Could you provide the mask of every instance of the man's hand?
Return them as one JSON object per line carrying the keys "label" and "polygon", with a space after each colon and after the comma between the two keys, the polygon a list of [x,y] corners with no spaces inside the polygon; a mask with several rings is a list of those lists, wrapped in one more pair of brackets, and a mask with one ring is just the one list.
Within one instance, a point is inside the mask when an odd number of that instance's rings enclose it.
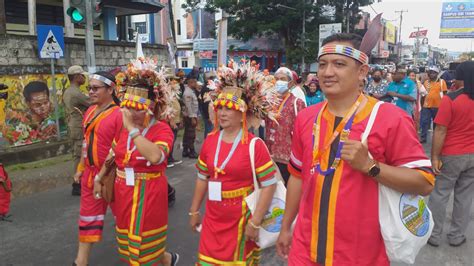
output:
{"label": "man's hand", "polygon": [[99,199],[102,198],[102,184],[98,181],[94,181],[93,194],[95,199]]}
{"label": "man's hand", "polygon": [[347,140],[344,144],[341,153],[341,158],[349,164],[353,168],[365,174],[368,172],[372,164],[372,160],[369,157],[368,153],[368,149],[366,145],[359,141],[351,140]]}
{"label": "man's hand", "polygon": [[247,223],[245,230],[245,239],[248,240],[252,241],[257,242],[258,240],[259,229],[254,228],[250,223]]}
{"label": "man's hand", "polygon": [[200,214],[193,214],[195,215],[191,215],[190,218],[189,224],[193,232],[198,232],[198,228],[201,224],[201,218]]}
{"label": "man's hand", "polygon": [[435,174],[438,175],[441,173],[441,169],[443,164],[442,165],[442,161],[436,156],[433,156],[431,160],[432,165],[432,169]]}
{"label": "man's hand", "polygon": [[388,95],[392,97],[398,97],[398,94],[397,93],[392,91],[388,91],[387,94]]}
{"label": "man's hand", "polygon": [[76,172],[73,178],[75,183],[80,183],[80,182],[83,172]]}
{"label": "man's hand", "polygon": [[282,258],[286,260],[288,257],[290,250],[291,246],[292,238],[291,230],[286,230],[282,229],[279,235],[276,245],[278,255]]}
{"label": "man's hand", "polygon": [[191,118],[191,123],[193,127],[196,127],[197,125],[197,118]]}

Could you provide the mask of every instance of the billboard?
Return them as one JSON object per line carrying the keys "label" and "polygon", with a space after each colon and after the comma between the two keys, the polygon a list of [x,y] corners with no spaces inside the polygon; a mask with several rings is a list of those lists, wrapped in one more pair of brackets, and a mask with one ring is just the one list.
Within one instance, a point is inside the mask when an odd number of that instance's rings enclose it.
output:
{"label": "billboard", "polygon": [[440,36],[441,39],[445,39],[468,38],[474,38],[474,2],[464,0],[466,1],[447,2],[443,2],[442,7],[441,17]]}
{"label": "billboard", "polygon": [[391,23],[390,22],[386,22],[385,25],[385,41],[389,43],[394,44],[396,43],[396,30],[395,26]]}
{"label": "billboard", "polygon": [[341,33],[342,31],[342,23],[334,23],[330,24],[320,24],[319,27],[319,48],[320,48],[323,41],[323,40],[332,35],[337,33]]}

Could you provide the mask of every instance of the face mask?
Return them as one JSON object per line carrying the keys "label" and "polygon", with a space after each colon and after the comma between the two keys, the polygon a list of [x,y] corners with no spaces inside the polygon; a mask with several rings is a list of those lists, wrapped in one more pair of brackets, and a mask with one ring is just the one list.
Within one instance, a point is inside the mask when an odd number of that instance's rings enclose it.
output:
{"label": "face mask", "polygon": [[278,80],[275,85],[277,92],[281,94],[285,93],[288,89],[288,81],[286,81]]}
{"label": "face mask", "polygon": [[373,79],[375,82],[379,82],[381,79],[381,77],[376,76],[374,77],[373,78]]}

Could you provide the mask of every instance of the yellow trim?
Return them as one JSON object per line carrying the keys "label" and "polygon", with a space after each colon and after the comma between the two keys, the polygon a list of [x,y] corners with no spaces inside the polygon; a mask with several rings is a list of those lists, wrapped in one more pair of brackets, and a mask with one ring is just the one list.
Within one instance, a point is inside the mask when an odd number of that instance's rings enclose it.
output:
{"label": "yellow trim", "polygon": [[205,163],[199,158],[198,160],[201,165],[207,168],[207,164]]}
{"label": "yellow trim", "polygon": [[142,237],[135,235],[131,232],[128,233],[128,238],[132,240],[134,240],[140,242],[141,242],[142,238]]}
{"label": "yellow trim", "polygon": [[270,167],[273,163],[273,161],[271,160],[264,165],[258,168],[256,168],[256,172],[258,173],[259,172],[263,172],[261,171],[265,170]]}
{"label": "yellow trim", "polygon": [[118,237],[116,237],[117,242],[120,244],[127,245],[128,247],[129,243],[127,240],[123,240]]}
{"label": "yellow trim", "polygon": [[97,235],[87,235],[85,236],[79,236],[79,242],[86,243],[92,243],[99,242],[101,240],[101,236]]}
{"label": "yellow trim", "polygon": [[141,250],[147,249],[151,247],[155,246],[165,241],[166,241],[166,236],[161,237],[163,238],[159,238],[159,239],[152,242],[146,244],[142,244],[141,246]]}
{"label": "yellow trim", "polygon": [[[155,179],[161,177],[163,173],[161,172],[156,172],[154,173],[134,173],[135,177],[135,180],[148,180]],[[117,170],[117,177],[124,179],[126,178],[126,176],[125,172],[118,169]]]}
{"label": "yellow trim", "polygon": [[158,145],[164,145],[168,150],[169,148],[169,147],[168,143],[162,141],[158,141],[154,143]]}
{"label": "yellow trim", "polygon": [[164,226],[160,228],[148,231],[142,233],[142,236],[147,237],[145,236],[153,235],[159,233],[160,233],[167,230],[167,225]]}
{"label": "yellow trim", "polygon": [[246,262],[242,261],[238,261],[228,262],[222,261],[206,256],[202,254],[198,254],[198,258],[205,261],[219,265],[241,265],[245,266],[246,264]]}
{"label": "yellow trim", "polygon": [[159,256],[165,252],[165,247],[163,247],[163,248],[150,255],[148,255],[142,258],[139,258],[138,262],[146,262],[155,258]]}
{"label": "yellow trim", "polygon": [[[246,208],[246,201],[244,200],[242,200],[242,209],[241,218],[239,222],[238,231],[238,235],[236,249],[234,255],[234,260],[237,261],[239,256],[240,247],[240,243],[242,239],[243,235],[243,229],[245,220]],[[244,244],[245,246],[245,243]]]}
{"label": "yellow trim", "polygon": [[129,233],[128,229],[121,229],[116,226],[116,231],[119,233],[123,234],[127,234],[128,236],[128,231]]}
{"label": "yellow trim", "polygon": [[245,187],[234,190],[228,191],[222,191],[222,196],[224,199],[228,199],[237,198],[245,195],[254,188],[251,186],[247,186],[249,187]]}

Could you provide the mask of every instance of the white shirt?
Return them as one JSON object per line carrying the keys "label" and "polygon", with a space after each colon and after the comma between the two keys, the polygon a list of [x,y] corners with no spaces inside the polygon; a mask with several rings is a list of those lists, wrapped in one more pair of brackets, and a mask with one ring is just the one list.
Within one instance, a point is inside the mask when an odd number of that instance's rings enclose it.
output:
{"label": "white shirt", "polygon": [[306,96],[303,90],[299,86],[295,86],[290,90],[293,95],[297,98],[302,100],[304,103],[306,107],[307,105],[306,100]]}

